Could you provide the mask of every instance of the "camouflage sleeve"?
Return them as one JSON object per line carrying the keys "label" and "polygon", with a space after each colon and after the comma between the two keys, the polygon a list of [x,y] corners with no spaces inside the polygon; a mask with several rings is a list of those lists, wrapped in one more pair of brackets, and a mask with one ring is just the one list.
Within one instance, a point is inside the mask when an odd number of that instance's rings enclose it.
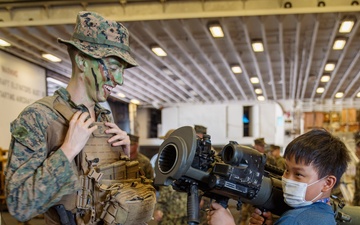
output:
{"label": "camouflage sleeve", "polygon": [[28,107],[11,125],[12,138],[9,150],[9,156],[7,166],[5,173],[6,196],[6,200],[9,212],[19,221],[26,221],[39,214],[43,213],[50,207],[60,200],[63,195],[71,193],[75,191],[77,177],[73,172],[71,165],[61,149],[48,156],[46,129],[49,124],[48,121],[55,118],[49,118],[49,114],[42,112],[38,112],[38,107]]}
{"label": "camouflage sleeve", "polygon": [[155,205],[156,210],[159,210],[163,212],[165,211],[167,205],[171,199],[172,189],[170,186],[160,186],[159,189],[159,196],[157,200],[156,207]]}
{"label": "camouflage sleeve", "polygon": [[150,165],[150,161],[147,161],[144,167],[144,171],[147,178],[153,180],[154,178],[154,171],[151,164]]}

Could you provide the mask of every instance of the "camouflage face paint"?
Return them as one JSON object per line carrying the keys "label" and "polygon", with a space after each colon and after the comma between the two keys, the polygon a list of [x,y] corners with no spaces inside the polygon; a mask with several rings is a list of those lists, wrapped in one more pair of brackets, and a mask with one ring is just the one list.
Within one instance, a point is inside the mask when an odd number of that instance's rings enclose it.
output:
{"label": "camouflage face paint", "polygon": [[123,76],[124,70],[127,66],[125,62],[116,57],[108,57],[103,59],[98,59],[90,58],[87,60],[88,62],[84,72],[85,72],[86,86],[88,96],[92,101],[97,102],[104,102],[110,96],[112,89],[116,87],[116,85],[123,85]]}

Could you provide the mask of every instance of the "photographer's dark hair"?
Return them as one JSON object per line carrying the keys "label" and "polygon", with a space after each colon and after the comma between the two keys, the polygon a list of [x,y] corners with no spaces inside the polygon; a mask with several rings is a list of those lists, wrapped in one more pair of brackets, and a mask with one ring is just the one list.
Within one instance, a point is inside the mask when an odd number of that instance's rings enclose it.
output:
{"label": "photographer's dark hair", "polygon": [[318,172],[319,179],[324,177],[328,175],[333,175],[337,178],[336,187],[339,183],[341,177],[346,170],[350,157],[349,152],[345,145],[339,138],[334,136],[326,130],[322,129],[315,129],[299,136],[289,143],[289,144],[286,148],[284,155],[284,158],[290,160],[293,156],[297,164],[301,162],[307,165],[312,164]]}

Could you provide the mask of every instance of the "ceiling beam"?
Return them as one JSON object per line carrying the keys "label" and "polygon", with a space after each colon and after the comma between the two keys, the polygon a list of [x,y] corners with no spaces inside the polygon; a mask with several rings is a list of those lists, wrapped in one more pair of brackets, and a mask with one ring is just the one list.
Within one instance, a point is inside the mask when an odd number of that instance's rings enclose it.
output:
{"label": "ceiling beam", "polygon": [[262,77],[262,74],[259,66],[258,61],[252,48],[252,42],[250,37],[248,28],[246,22],[241,18],[239,18],[241,24],[243,28],[245,38],[248,49],[253,62],[256,73],[255,75],[253,74],[250,76],[255,76],[259,79],[259,83],[263,91],[263,95],[266,101],[267,100],[268,100],[267,92],[266,91]]}
{"label": "ceiling beam", "polygon": [[[251,83],[249,77],[249,75],[245,66],[245,64],[241,58],[239,52],[240,51],[233,51],[229,53],[234,53],[235,57],[237,61],[240,65],[242,72],[240,75],[244,77],[248,86],[251,91],[253,99],[256,99],[257,96],[256,96],[253,85]],[[230,35],[230,33],[226,25],[221,28],[223,28],[224,34],[228,44],[229,44],[229,49],[236,49],[234,42]],[[244,100],[249,100],[249,96],[245,95],[244,96]],[[223,17],[222,19],[222,24],[225,24]]]}
{"label": "ceiling beam", "polygon": [[280,54],[281,70],[281,79],[282,99],[286,99],[286,87],[285,69],[285,65],[284,46],[284,40],[283,23],[283,19],[280,15],[280,19],[278,16],[278,24],[279,36],[278,34],[279,40],[279,50]]}
{"label": "ceiling beam", "polygon": [[238,16],[269,15],[296,14],[337,12],[346,12],[359,11],[360,7],[358,1],[350,0],[341,0],[323,1],[327,4],[323,7],[318,7],[318,0],[214,0],[200,0],[196,1],[176,0],[152,0],[148,1],[130,0],[104,0],[100,2],[93,0],[81,1],[48,1],[0,3],[0,27],[27,26],[64,24],[70,24],[75,23],[75,19],[78,12],[83,10],[99,12],[107,18],[119,21],[135,21],[195,18],[227,17]]}
{"label": "ceiling beam", "polygon": [[262,38],[263,43],[264,47],[264,53],[266,58],[267,66],[267,70],[269,74],[269,78],[272,91],[273,100],[277,100],[277,97],[275,87],[275,82],[273,70],[272,66],[271,59],[269,51],[269,47],[268,47],[266,31],[264,23],[264,18],[262,17],[259,18],[260,27]]}
{"label": "ceiling beam", "polygon": [[[165,25],[167,24],[162,21],[159,22],[161,22],[161,26],[163,30],[169,37],[177,46],[179,50],[180,51],[181,51],[184,57],[191,62],[193,62],[193,66],[195,66],[203,77],[205,78],[204,80],[209,82],[211,87],[215,87],[215,85],[213,81],[207,77],[206,73],[203,70],[198,64],[195,59],[190,57],[190,56],[185,50],[186,47],[180,44],[180,43],[174,35],[173,32],[170,32],[171,28]],[[210,97],[211,95],[212,100],[209,99],[201,94],[206,100],[206,102],[216,101],[216,98],[213,92],[208,89],[210,88],[202,88],[201,90],[205,91]],[[191,79],[192,79],[197,83],[199,87],[203,87],[204,83],[200,82],[202,81],[197,78],[197,76],[192,76]],[[187,74],[191,74],[195,72],[190,72],[186,65],[182,65],[182,69],[186,70]],[[201,91],[196,89],[193,91]]]}
{"label": "ceiling beam", "polygon": [[308,79],[310,75],[310,71],[313,59],[315,47],[316,42],[318,34],[319,26],[319,21],[318,16],[316,16],[314,25],[313,30],[310,47],[310,50],[307,63],[305,74],[304,82],[302,86],[301,96],[300,99],[304,99],[308,82]]}

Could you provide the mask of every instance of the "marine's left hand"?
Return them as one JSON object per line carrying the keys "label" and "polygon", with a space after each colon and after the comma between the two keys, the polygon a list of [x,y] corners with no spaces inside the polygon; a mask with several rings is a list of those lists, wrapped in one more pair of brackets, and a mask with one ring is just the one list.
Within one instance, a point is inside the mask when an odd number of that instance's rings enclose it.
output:
{"label": "marine's left hand", "polygon": [[108,134],[113,134],[115,135],[108,139],[108,143],[111,143],[112,146],[120,146],[122,147],[125,154],[130,157],[130,139],[126,132],[120,129],[116,124],[109,122],[105,122],[105,125],[110,128],[105,131]]}

